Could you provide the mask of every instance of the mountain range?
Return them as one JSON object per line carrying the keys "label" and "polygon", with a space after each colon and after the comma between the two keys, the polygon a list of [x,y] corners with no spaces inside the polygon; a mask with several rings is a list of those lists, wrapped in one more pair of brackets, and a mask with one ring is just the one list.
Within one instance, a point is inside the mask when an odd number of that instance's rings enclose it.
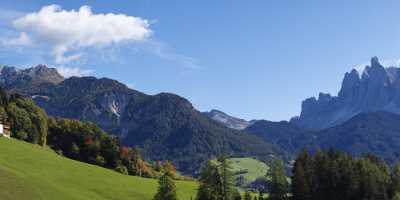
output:
{"label": "mountain range", "polygon": [[368,153],[372,153],[379,156],[389,163],[393,163],[400,158],[400,129],[400,115],[384,111],[377,111],[375,112],[361,113],[353,117],[349,120],[339,125],[329,128],[321,130],[315,130],[311,131],[300,128],[295,125],[285,121],[281,122],[260,121],[245,129],[247,133],[253,134],[262,139],[267,140],[280,149],[293,155],[306,148],[312,151],[318,149],[327,150],[332,148],[350,153],[357,157]]}
{"label": "mountain range", "polygon": [[269,142],[281,150],[293,155],[305,148],[312,150],[333,148],[345,151],[357,156],[368,153],[372,153],[380,156],[388,162],[392,163],[396,160],[400,159],[400,147],[399,143],[400,135],[400,88],[400,68],[391,67],[385,68],[379,62],[378,58],[374,57],[371,60],[371,65],[366,67],[361,76],[355,69],[345,75],[341,89],[337,97],[333,97],[328,94],[320,93],[318,100],[313,97],[305,100],[302,104],[302,110],[299,117],[295,117],[289,121],[274,122],[261,120],[247,127],[245,131]]}
{"label": "mountain range", "polygon": [[265,161],[282,154],[272,145],[265,141],[259,139],[255,136],[227,127],[209,118],[195,109],[189,101],[177,95],[168,93],[162,93],[155,95],[148,95],[132,89],[117,81],[108,78],[80,77],[63,78],[55,69],[40,65],[29,69],[19,70],[13,67],[3,66],[0,70],[0,85],[9,91],[16,92],[31,98],[51,116],[76,119],[93,122],[109,133],[120,137],[123,143],[129,146],[140,146],[143,150],[143,155],[147,158],[153,160],[172,160],[177,166],[180,171],[188,173],[195,173],[203,162],[212,157],[224,154],[236,156],[252,156]]}
{"label": "mountain range", "polygon": [[118,81],[106,78],[84,77],[63,78],[55,69],[41,65],[23,70],[5,66],[0,66],[0,85],[9,91],[19,93],[31,98],[51,116],[70,118],[93,122],[109,133],[120,137],[125,145],[142,147],[144,156],[151,160],[172,160],[182,172],[195,174],[202,163],[208,159],[223,154],[238,156],[252,156],[264,161],[279,157],[289,160],[304,148],[317,149],[337,148],[358,155],[370,152],[381,156],[390,162],[400,158],[400,145],[396,145],[400,139],[400,72],[400,68],[389,67],[385,68],[375,56],[361,74],[356,70],[346,73],[338,96],[321,93],[318,99],[313,97],[303,101],[301,115],[288,121],[275,122],[264,120],[247,121],[227,114],[221,111],[200,112],[185,98],[169,93],[162,93],[155,95],[148,95],[128,87]]}

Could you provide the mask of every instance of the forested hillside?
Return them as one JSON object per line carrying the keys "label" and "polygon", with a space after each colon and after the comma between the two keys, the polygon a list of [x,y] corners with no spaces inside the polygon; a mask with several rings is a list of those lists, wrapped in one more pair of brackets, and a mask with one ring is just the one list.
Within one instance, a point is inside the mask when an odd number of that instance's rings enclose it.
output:
{"label": "forested hillside", "polygon": [[[172,160],[179,170],[189,174],[196,173],[202,164],[210,158],[223,154],[235,156],[252,156],[265,161],[283,154],[266,141],[260,140],[256,137],[224,126],[205,116],[194,108],[189,101],[175,94],[165,93],[154,95],[147,95],[132,89],[117,81],[105,78],[83,77],[74,77],[58,82],[41,79],[40,84],[34,84],[35,89],[24,90],[19,83],[19,79],[5,76],[3,82],[0,79],[0,84],[10,82],[14,83],[6,88],[12,91],[16,88],[25,96],[32,98],[36,104],[45,110],[50,116],[57,117],[76,119],[86,122],[93,122],[107,132],[120,138],[122,143],[131,147],[138,146],[142,148],[142,152],[146,159],[153,160]],[[43,74],[46,69],[50,73],[53,69],[42,66],[31,69],[32,73],[39,71]],[[34,82],[37,76],[30,76],[26,83]]]}

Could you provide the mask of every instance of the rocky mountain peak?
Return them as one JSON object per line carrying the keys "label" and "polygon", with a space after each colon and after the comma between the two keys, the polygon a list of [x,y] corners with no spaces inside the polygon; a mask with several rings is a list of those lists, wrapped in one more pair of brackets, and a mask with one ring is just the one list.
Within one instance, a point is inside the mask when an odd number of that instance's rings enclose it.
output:
{"label": "rocky mountain peak", "polygon": [[379,61],[378,57],[372,57],[370,66],[366,66],[361,76],[355,69],[345,74],[338,96],[331,96],[328,94],[320,93],[318,99],[312,97],[303,101],[301,114],[298,118],[294,118],[293,122],[304,128],[315,129],[321,129],[330,127],[341,123],[362,112],[379,111],[386,111],[396,113],[400,113],[400,69],[395,67],[385,68]]}
{"label": "rocky mountain peak", "polygon": [[39,80],[43,82],[48,82],[57,84],[63,81],[64,79],[64,77],[60,74],[58,73],[57,69],[53,68],[50,68],[45,65],[40,64],[34,67],[22,70],[21,73],[29,76],[33,79]]}
{"label": "rocky mountain peak", "polygon": [[364,70],[362,77],[362,81],[367,81],[368,79],[372,79],[375,81],[382,83],[388,80],[388,74],[384,66],[381,65],[377,57],[373,57],[371,60],[371,65],[366,67]]}

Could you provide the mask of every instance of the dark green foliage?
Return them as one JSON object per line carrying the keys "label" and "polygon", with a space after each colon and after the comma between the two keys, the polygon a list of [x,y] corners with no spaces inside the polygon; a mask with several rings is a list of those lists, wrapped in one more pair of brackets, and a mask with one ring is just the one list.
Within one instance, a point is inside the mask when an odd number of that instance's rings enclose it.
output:
{"label": "dark green foliage", "polygon": [[312,134],[298,127],[292,123],[285,121],[275,122],[264,120],[258,120],[253,124],[247,127],[245,131],[273,144],[285,152],[289,155],[298,153],[299,149],[303,148],[312,138]]}
{"label": "dark green foliage", "polygon": [[47,135],[48,129],[47,120],[47,116],[45,112],[34,104],[32,100],[25,98],[15,94],[12,95],[8,98],[7,94],[2,90],[0,90],[0,115],[10,122],[12,130],[12,137],[27,141],[35,144],[46,145]]}
{"label": "dark green foliage", "polygon": [[209,161],[202,170],[201,175],[199,180],[200,184],[196,199],[197,200],[233,200],[240,199],[240,195],[237,190],[233,185],[233,174],[230,170],[230,165],[229,160],[225,157],[221,157],[218,159],[218,163]]}
{"label": "dark green foliage", "polygon": [[272,182],[271,180],[270,198],[268,199],[275,200],[287,200],[288,198],[289,188],[285,173],[285,169],[283,161],[279,160],[275,160],[272,165],[271,168],[271,174]]}
{"label": "dark green foliage", "polygon": [[378,111],[378,112],[361,113],[341,124],[327,129],[315,131],[310,131],[299,128],[292,123],[286,122],[279,122],[259,121],[252,125],[246,128],[247,132],[255,135],[277,146],[284,151],[294,155],[298,154],[304,147],[308,147],[314,153],[316,149],[320,148],[324,150],[331,148],[347,152],[354,156],[361,156],[370,152],[382,158],[388,163],[393,164],[400,159],[400,115],[387,112]]}
{"label": "dark green foliage", "polygon": [[309,154],[306,150],[299,154],[299,155],[295,162],[293,169],[293,173],[294,175],[292,178],[292,187],[293,199],[296,200],[306,200],[311,199],[311,195],[312,183],[310,178],[311,176],[311,170],[312,166],[310,166],[312,162]]}
{"label": "dark green foliage", "polygon": [[312,157],[305,150],[300,154],[296,160],[293,170],[292,184],[293,200],[317,200],[321,199],[328,200],[335,200],[339,198],[342,200],[386,200],[395,199],[398,192],[397,185],[398,173],[398,169],[394,168],[392,174],[387,165],[379,158],[371,155],[367,155],[359,159],[353,159],[350,155],[332,150],[325,152],[317,151]]}
{"label": "dark green foliage", "polygon": [[177,196],[175,183],[173,178],[170,173],[165,173],[164,175],[160,177],[159,182],[159,187],[157,192],[153,199],[154,200],[177,200]]}
{"label": "dark green foliage", "polygon": [[153,171],[149,165],[149,164],[142,160],[139,148],[132,149],[121,145],[119,139],[113,136],[107,134],[95,125],[91,123],[85,123],[75,120],[49,118],[49,128],[48,145],[52,147],[55,150],[61,152],[66,156],[77,160],[113,169],[121,173],[149,177],[154,176]]}
{"label": "dark green foliage", "polygon": [[223,199],[234,199],[233,196],[235,190],[237,190],[234,187],[234,175],[232,172],[231,161],[226,158],[228,157],[224,156],[220,156],[222,157],[218,158],[219,166],[219,171],[221,175],[222,189],[222,193]]}
{"label": "dark green foliage", "polygon": [[244,195],[243,199],[246,200],[252,200],[251,197],[251,193],[248,191],[247,190],[244,194]]}
{"label": "dark green foliage", "polygon": [[[0,88],[0,115],[11,123],[12,137],[36,144],[44,145],[48,144],[52,148],[58,153],[73,159],[116,170],[120,173],[148,177],[152,177],[156,176],[151,165],[142,158],[139,148],[132,149],[121,145],[120,141],[117,137],[109,135],[92,123],[81,122],[76,120],[48,118],[46,113],[34,104],[32,100],[23,97],[17,94],[13,94],[9,96]],[[167,162],[164,167],[168,172],[175,173],[175,168],[171,163]]]}
{"label": "dark green foliage", "polygon": [[391,176],[391,183],[392,181],[391,188],[391,194],[392,196],[396,196],[396,194],[400,195],[400,163],[398,162],[397,162],[394,167]]}
{"label": "dark green foliage", "polygon": [[202,170],[199,181],[200,186],[197,195],[196,200],[218,200],[222,198],[221,196],[222,190],[222,185],[221,181],[220,174],[218,171],[218,166],[214,163],[210,161],[209,161]]}
{"label": "dark green foliage", "polygon": [[130,146],[134,146],[138,145],[143,146],[144,156],[151,158],[153,160],[172,160],[177,166],[180,171],[192,173],[199,169],[201,164],[213,156],[225,154],[239,156],[255,156],[262,160],[267,160],[271,154],[277,154],[272,146],[264,142],[253,136],[227,128],[220,124],[208,118],[201,113],[194,109],[192,105],[187,100],[176,95],[163,93],[161,94],[149,97],[140,102],[132,101],[127,105],[126,116],[122,117],[122,122],[123,126],[130,130],[127,136],[124,140],[124,143]]}

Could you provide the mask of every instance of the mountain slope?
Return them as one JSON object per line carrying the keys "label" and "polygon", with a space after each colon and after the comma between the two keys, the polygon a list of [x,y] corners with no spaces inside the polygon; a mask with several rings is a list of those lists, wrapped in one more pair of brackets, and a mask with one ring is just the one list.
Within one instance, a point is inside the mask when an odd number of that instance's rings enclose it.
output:
{"label": "mountain slope", "polygon": [[[89,199],[104,200],[122,200],[129,199],[144,200],[152,198],[157,189],[157,180],[123,175],[110,170],[71,160],[57,155],[51,151],[42,147],[15,140],[11,140],[0,138],[0,184],[1,186],[0,199],[5,200],[18,200],[22,199],[41,200],[85,200]],[[194,198],[197,186],[195,182],[187,182],[177,181],[177,188],[179,199],[187,199]]]}
{"label": "mountain slope", "polygon": [[294,154],[300,149],[304,147],[312,140],[313,136],[311,132],[304,130],[298,127],[292,123],[286,121],[276,122],[269,121],[263,120],[259,120],[245,129],[246,132],[253,134],[271,143],[286,152]]}
{"label": "mountain slope", "polygon": [[142,144],[144,151],[144,155],[149,154],[149,157],[156,160],[168,159],[175,160],[184,171],[195,171],[199,166],[199,164],[216,155],[225,154],[239,156],[255,156],[262,160],[266,160],[276,153],[272,145],[262,141],[255,137],[236,130],[230,129],[206,117],[201,113],[194,109],[191,104],[187,100],[175,95],[171,94],[162,93],[140,103],[128,104],[126,113],[122,119],[123,129],[131,130],[129,131],[124,141],[131,146]]}
{"label": "mountain slope", "polygon": [[237,118],[229,115],[221,111],[213,109],[209,112],[202,113],[211,119],[212,119],[224,125],[225,126],[233,129],[242,130],[244,129],[253,123],[254,122],[245,121],[247,120]]}
{"label": "mountain slope", "polygon": [[327,149],[331,147],[351,153],[354,155],[360,155],[368,153],[372,153],[379,156],[392,163],[400,158],[400,116],[389,112],[373,112],[369,113],[362,113],[354,117],[348,121],[338,126],[317,132],[317,137],[311,144],[311,146],[317,146],[323,149]]}
{"label": "mountain slope", "polygon": [[400,68],[389,67],[385,68],[380,64],[378,58],[375,57],[371,59],[371,65],[366,67],[364,71],[361,75],[355,70],[345,74],[340,91],[337,96],[332,96],[328,94],[320,93],[318,100],[313,97],[305,100],[302,104],[302,110],[300,116],[292,119],[292,122],[304,128],[315,130],[327,128],[343,123],[356,115],[363,112],[386,111],[400,114]]}
{"label": "mountain slope", "polygon": [[[199,168],[202,162],[212,157],[222,154],[237,156],[253,156],[263,160],[267,160],[279,154],[272,145],[253,136],[226,127],[205,116],[194,108],[189,101],[177,95],[166,93],[155,95],[147,95],[129,88],[115,80],[104,78],[99,79],[92,77],[71,77],[59,83],[46,82],[36,85],[34,89],[24,90],[19,89],[18,91],[33,98],[36,104],[45,109],[48,115],[94,122],[104,130],[121,138],[122,142],[130,146],[139,146],[143,148],[143,154],[146,158],[156,160],[172,160],[179,170],[188,173],[195,173]],[[9,90],[13,91],[12,86]]]}
{"label": "mountain slope", "polygon": [[392,163],[400,158],[400,129],[400,115],[388,112],[378,111],[379,112],[360,113],[349,120],[339,125],[322,130],[312,131],[301,129],[290,123],[286,122],[276,122],[260,121],[249,127],[245,130],[250,134],[254,134],[275,144],[286,152],[290,152],[294,155],[304,148],[311,150],[315,150],[319,148],[327,150],[330,148],[341,150],[352,154],[358,156],[369,153],[372,153],[385,159],[387,162]]}

